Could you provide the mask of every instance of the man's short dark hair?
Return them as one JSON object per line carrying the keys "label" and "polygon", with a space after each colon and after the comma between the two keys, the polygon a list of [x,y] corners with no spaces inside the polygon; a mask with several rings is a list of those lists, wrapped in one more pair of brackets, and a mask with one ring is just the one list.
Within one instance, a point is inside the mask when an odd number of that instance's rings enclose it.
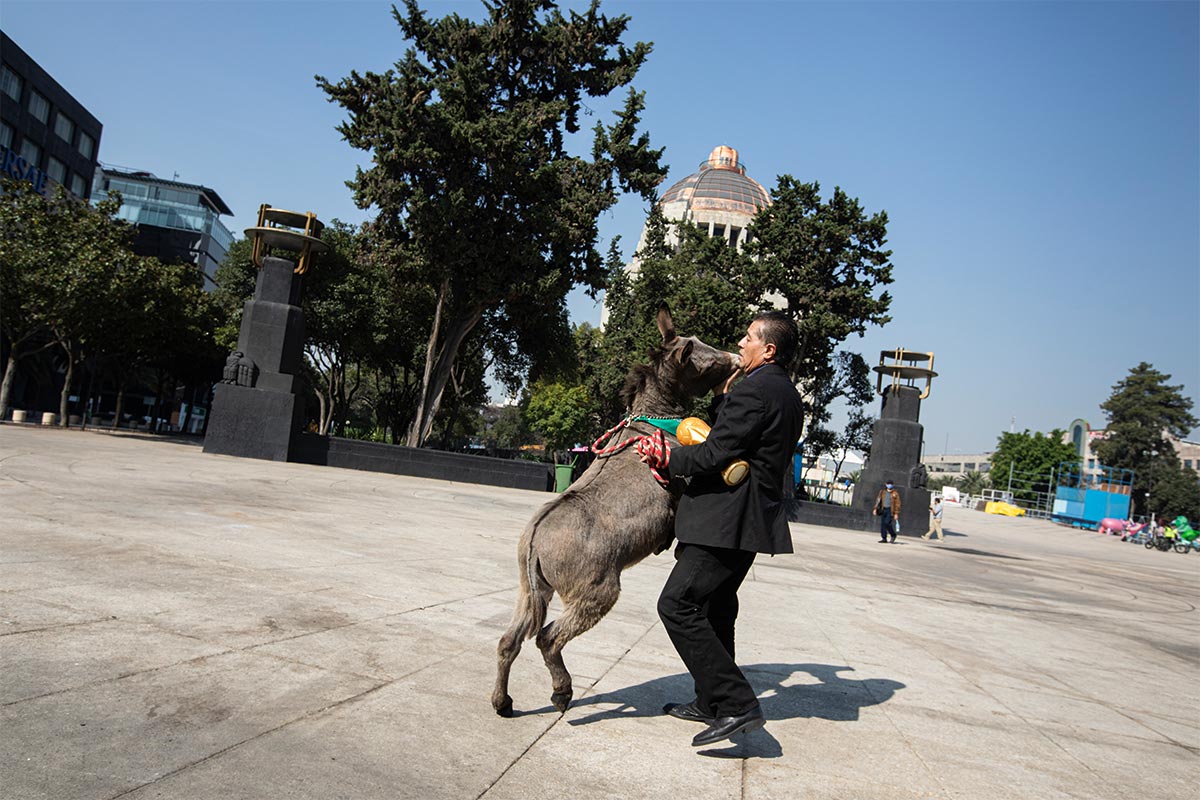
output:
{"label": "man's short dark hair", "polygon": [[775,354],[774,363],[786,369],[790,368],[796,352],[798,340],[798,331],[795,322],[787,315],[780,311],[761,312],[753,317],[752,322],[759,322],[763,342],[775,345]]}

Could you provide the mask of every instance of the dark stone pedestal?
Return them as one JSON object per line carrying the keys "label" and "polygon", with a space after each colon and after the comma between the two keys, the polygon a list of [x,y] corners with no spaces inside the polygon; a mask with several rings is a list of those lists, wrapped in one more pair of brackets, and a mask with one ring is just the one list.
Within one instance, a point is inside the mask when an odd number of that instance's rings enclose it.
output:
{"label": "dark stone pedestal", "polygon": [[295,274],[293,262],[266,256],[257,278],[254,297],[245,303],[236,356],[227,367],[226,379],[216,389],[204,444],[205,452],[282,461],[289,461],[293,442],[303,426],[303,401],[296,395],[298,374],[302,366],[304,335],[303,313],[299,307],[301,276]]}
{"label": "dark stone pedestal", "polygon": [[792,500],[788,507],[788,518],[791,522],[841,528],[858,531],[877,531],[879,526],[878,519],[856,508],[808,501]]}
{"label": "dark stone pedestal", "polygon": [[303,404],[297,396],[289,392],[278,392],[227,384],[218,384],[214,394],[213,411],[204,442],[203,452],[280,461],[290,461],[292,442],[303,423]]}
{"label": "dark stone pedestal", "polygon": [[[920,460],[924,426],[919,425],[920,391],[912,386],[889,386],[884,395],[880,418],[874,426],[870,456],[859,478],[851,508],[870,517],[879,492],[889,479],[899,492],[901,500],[900,531],[901,535],[922,535],[929,530],[930,493],[921,484]],[[879,519],[871,517],[877,530]]]}
{"label": "dark stone pedestal", "polygon": [[296,462],[335,467],[538,491],[547,491],[553,488],[553,468],[547,464],[406,447],[402,446],[301,433],[292,440],[291,460]]}

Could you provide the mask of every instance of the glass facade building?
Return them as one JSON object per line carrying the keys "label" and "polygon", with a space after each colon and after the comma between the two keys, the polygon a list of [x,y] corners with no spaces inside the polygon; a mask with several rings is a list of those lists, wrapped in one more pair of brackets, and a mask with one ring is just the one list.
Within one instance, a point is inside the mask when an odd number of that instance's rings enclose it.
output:
{"label": "glass facade building", "polygon": [[231,215],[232,211],[214,190],[204,186],[157,178],[151,173],[101,165],[92,188],[92,199],[98,202],[113,193],[120,193],[122,204],[117,216],[137,226],[138,232],[134,247],[137,252],[169,262],[190,262],[200,267],[206,277],[205,286],[211,289],[215,284],[215,273],[233,241],[233,235],[220,219],[221,215]]}

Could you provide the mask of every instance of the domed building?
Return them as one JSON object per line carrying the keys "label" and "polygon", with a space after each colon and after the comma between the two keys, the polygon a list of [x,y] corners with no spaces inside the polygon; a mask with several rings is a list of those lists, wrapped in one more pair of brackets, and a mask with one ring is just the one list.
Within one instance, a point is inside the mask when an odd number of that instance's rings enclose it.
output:
{"label": "domed building", "polygon": [[731,246],[739,247],[746,242],[748,226],[755,213],[772,203],[768,192],[760,183],[747,175],[745,166],[740,163],[738,151],[731,147],[723,145],[713,149],[708,159],[700,164],[698,171],[673,184],[661,197],[659,205],[667,221],[686,221],[697,225],[711,237],[725,239]]}
{"label": "domed building", "polygon": [[[748,227],[756,212],[772,204],[769,193],[759,182],[748,176],[736,149],[722,144],[712,150],[707,160],[700,164],[698,170],[672,185],[659,199],[658,205],[668,223],[688,222],[695,225],[711,237],[724,239],[731,247],[739,248],[748,241]],[[635,276],[640,270],[640,260],[637,254],[645,248],[647,232],[644,225],[636,250],[625,270]],[[678,246],[678,235],[675,224],[669,226],[666,241]],[[606,325],[608,314],[607,305],[601,305],[601,328]]]}

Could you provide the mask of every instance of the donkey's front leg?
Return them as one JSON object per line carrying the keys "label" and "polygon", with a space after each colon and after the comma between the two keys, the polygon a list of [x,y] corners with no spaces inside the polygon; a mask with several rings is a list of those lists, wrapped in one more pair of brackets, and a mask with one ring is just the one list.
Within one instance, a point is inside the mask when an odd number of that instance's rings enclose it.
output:
{"label": "donkey's front leg", "polygon": [[572,639],[594,626],[614,605],[619,595],[619,580],[615,579],[604,584],[588,586],[586,595],[582,597],[563,598],[564,612],[558,619],[543,628],[538,634],[537,643],[552,678],[552,703],[561,712],[565,712],[573,696],[572,678],[565,666],[562,656],[563,647]]}

